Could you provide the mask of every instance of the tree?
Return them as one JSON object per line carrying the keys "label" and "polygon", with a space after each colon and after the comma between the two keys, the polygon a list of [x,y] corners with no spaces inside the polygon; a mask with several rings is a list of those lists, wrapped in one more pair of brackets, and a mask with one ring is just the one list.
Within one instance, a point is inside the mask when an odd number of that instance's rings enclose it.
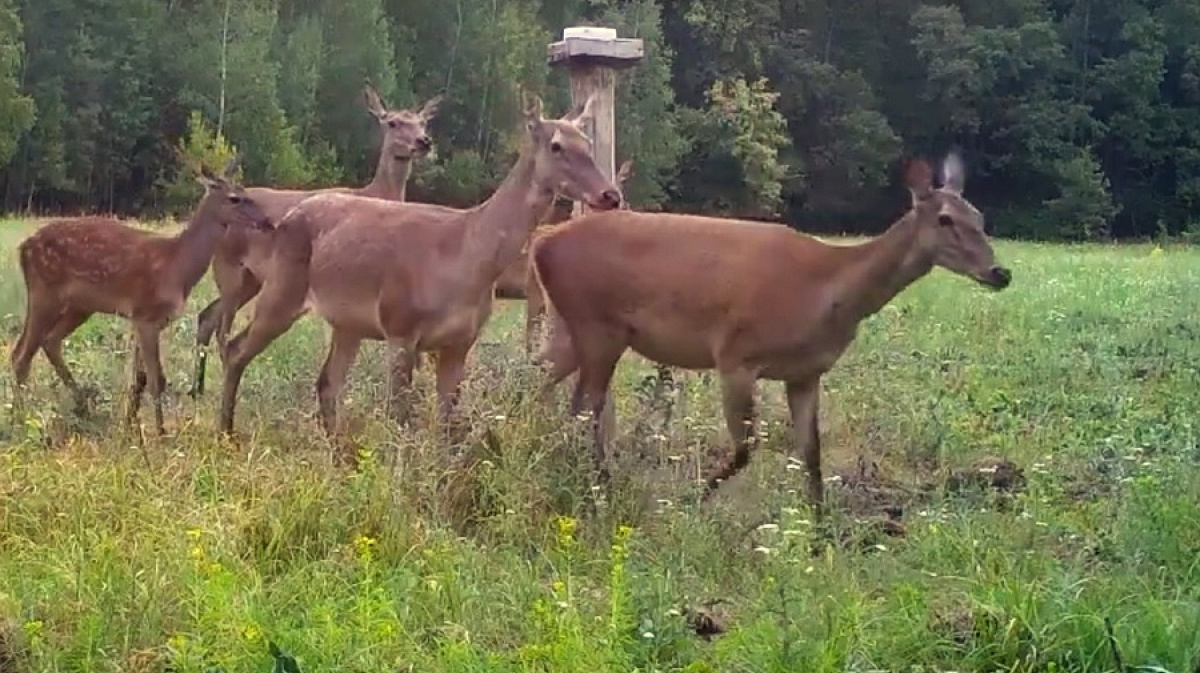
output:
{"label": "tree", "polygon": [[696,140],[686,164],[699,167],[690,173],[689,188],[697,190],[687,196],[702,205],[702,210],[731,215],[772,218],[778,215],[787,167],[779,158],[779,150],[789,143],[785,119],[774,107],[779,95],[770,90],[765,78],[750,82],[737,78],[714,83],[709,92],[710,107],[702,113],[692,113],[686,117],[686,134]]}
{"label": "tree", "polygon": [[21,93],[18,78],[20,72],[23,48],[21,23],[11,0],[0,0],[0,164],[7,163],[15,152],[19,138],[33,125],[35,108],[31,98]]}
{"label": "tree", "polygon": [[626,194],[637,207],[777,218],[804,230],[860,231],[888,220],[896,210],[895,165],[901,154],[935,157],[956,146],[971,165],[971,198],[986,212],[993,233],[1043,238],[1178,234],[1195,227],[1200,206],[1200,4],[1193,0],[750,0],[173,0],[0,0],[0,170],[5,207],[150,214],[177,195],[162,190],[177,177],[176,146],[196,133],[192,113],[240,148],[250,183],[313,186],[364,182],[375,163],[376,127],[361,105],[361,82],[368,76],[392,106],[409,107],[441,92],[447,95],[432,129],[438,152],[417,164],[410,196],[416,200],[468,206],[488,196],[512,162],[519,137],[519,87],[542,95],[549,109],[564,110],[569,97],[565,74],[545,67],[545,46],[572,24],[601,24],[646,41],[646,61],[618,77],[618,156],[638,163]]}

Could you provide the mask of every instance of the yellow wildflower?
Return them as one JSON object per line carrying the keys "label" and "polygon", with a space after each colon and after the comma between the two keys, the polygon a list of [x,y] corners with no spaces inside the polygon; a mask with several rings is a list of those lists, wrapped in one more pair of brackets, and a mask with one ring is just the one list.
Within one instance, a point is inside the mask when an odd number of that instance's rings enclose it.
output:
{"label": "yellow wildflower", "polygon": [[262,632],[256,624],[252,623],[248,623],[241,629],[241,635],[242,639],[249,643],[259,643],[262,639]]}
{"label": "yellow wildflower", "polygon": [[557,531],[557,540],[559,547],[564,549],[572,547],[575,541],[575,533],[577,529],[578,523],[574,518],[566,516],[557,516],[555,520]]}
{"label": "yellow wildflower", "polygon": [[373,550],[377,544],[377,540],[368,536],[360,534],[354,539],[353,544],[356,552],[356,556],[362,561],[370,561],[373,555]]}

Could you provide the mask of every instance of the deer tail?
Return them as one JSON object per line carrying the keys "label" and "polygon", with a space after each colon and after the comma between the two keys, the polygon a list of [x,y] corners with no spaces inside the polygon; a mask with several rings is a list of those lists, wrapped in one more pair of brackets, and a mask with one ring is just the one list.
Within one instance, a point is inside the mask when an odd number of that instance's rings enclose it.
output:
{"label": "deer tail", "polygon": [[31,315],[33,293],[32,280],[32,245],[29,238],[18,245],[18,260],[25,288],[25,307],[22,331],[11,352],[16,353],[21,350],[25,341],[28,337],[29,326]]}
{"label": "deer tail", "polygon": [[545,364],[557,359],[574,360],[574,348],[568,328],[554,302],[548,288],[555,281],[548,267],[548,256],[552,253],[544,247],[551,241],[550,237],[542,236],[534,239],[531,243],[529,255],[531,259],[530,272],[541,296],[545,312],[543,336],[540,349],[535,361]]}

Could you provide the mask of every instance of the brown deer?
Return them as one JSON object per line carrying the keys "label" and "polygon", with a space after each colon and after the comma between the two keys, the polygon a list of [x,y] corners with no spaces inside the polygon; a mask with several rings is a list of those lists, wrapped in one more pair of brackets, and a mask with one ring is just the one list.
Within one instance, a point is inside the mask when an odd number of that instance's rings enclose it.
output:
{"label": "brown deer", "polygon": [[[425,157],[434,149],[426,126],[436,115],[443,96],[435,96],[416,109],[389,110],[373,86],[368,81],[364,86],[365,106],[378,120],[381,133],[381,144],[376,172],[371,182],[362,188],[339,187],[311,190],[292,190],[257,187],[247,188],[247,193],[263,207],[272,223],[276,223],[294,206],[306,198],[319,193],[342,192],[396,201],[405,201],[407,185],[414,160]],[[206,348],[215,334],[219,352],[223,354],[228,335],[238,311],[259,293],[262,286],[260,267],[270,255],[270,234],[230,230],[221,241],[212,262],[212,272],[219,296],[198,314],[196,341],[199,351],[191,395],[203,395],[207,358]]]}
{"label": "brown deer", "polygon": [[322,425],[327,434],[335,434],[339,397],[362,340],[385,340],[389,345],[391,375],[390,406],[402,420],[408,419],[408,396],[416,355],[422,351],[437,351],[436,372],[440,417],[448,422],[456,406],[466,358],[491,313],[496,279],[521,253],[533,229],[558,191],[599,211],[619,207],[622,195],[601,173],[591,157],[591,142],[582,129],[592,113],[593,100],[559,120],[543,119],[540,97],[525,112],[523,145],[518,160],[498,189],[482,204],[466,210],[428,204],[398,203],[343,194],[326,194],[307,199],[288,214],[275,230],[275,251],[250,325],[229,342],[219,429],[232,432],[238,386],[248,363],[310,308],[332,326],[331,342],[316,387]]}
{"label": "brown deer", "polygon": [[953,153],[944,162],[944,186],[934,189],[932,168],[922,160],[908,161],[904,175],[913,200],[911,210],[878,237],[861,245],[832,245],[777,224],[674,214],[646,214],[627,211],[586,214],[538,238],[531,247],[535,273],[549,300],[553,331],[540,356],[551,365],[549,389],[578,368],[579,374],[571,409],[592,411],[597,470],[606,475],[603,413],[615,365],[629,347],[652,361],[686,369],[717,371],[721,384],[725,421],[736,446],[732,455],[708,477],[705,496],[747,464],[755,441],[753,400],[757,379],[785,381],[791,417],[808,473],[808,497],[819,515],[824,499],[817,414],[820,380],[854,340],[859,323],[937,265],[997,290],[1009,286],[1012,272],[997,264],[983,226],[983,215],[962,196],[965,174],[961,161]]}
{"label": "brown deer", "polygon": [[[496,284],[496,299],[526,299],[525,349],[527,355],[533,356],[545,311],[545,298],[536,281],[528,250],[502,273]],[[649,377],[651,388],[649,397],[652,405],[664,408],[663,427],[669,427],[675,403],[666,397],[668,390],[677,388],[675,378],[670,368],[665,365],[657,364],[653,375]],[[530,240],[535,239],[573,217],[573,202],[562,198],[556,200],[541,224],[534,232]],[[633,160],[627,160],[619,167],[615,180],[621,189],[633,173]],[[621,208],[629,209],[629,202],[623,200]],[[682,387],[677,390],[682,395]]]}
{"label": "brown deer", "polygon": [[183,310],[189,294],[206,271],[222,232],[238,228],[270,228],[265,212],[233,178],[237,162],[232,160],[220,178],[202,166],[197,179],[206,189],[187,227],[175,237],[161,236],[104,218],[85,218],[50,222],[19,244],[18,254],[27,294],[24,328],[10,356],[18,391],[26,384],[34,355],[41,348],[62,381],[81,401],[82,392],[62,358],[62,342],[95,313],[117,314],[132,321],[135,337],[134,362],[128,418],[132,423],[139,413],[142,395],[148,385],[154,400],[156,433],[163,434],[162,396],[165,386],[160,357],[160,331]]}

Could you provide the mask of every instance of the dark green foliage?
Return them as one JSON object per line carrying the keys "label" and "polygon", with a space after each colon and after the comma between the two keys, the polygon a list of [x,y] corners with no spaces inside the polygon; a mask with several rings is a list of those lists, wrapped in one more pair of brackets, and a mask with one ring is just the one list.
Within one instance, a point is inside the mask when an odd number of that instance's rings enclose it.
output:
{"label": "dark green foliage", "polygon": [[294,657],[284,652],[273,642],[269,642],[269,651],[274,661],[272,669],[272,673],[301,673],[298,663]]}
{"label": "dark green foliage", "polygon": [[18,75],[21,67],[23,46],[21,38],[21,24],[15,10],[13,0],[0,0],[0,161],[7,162],[15,150],[17,141],[32,125],[34,118],[33,100],[19,91]]}
{"label": "dark green foliage", "polygon": [[421,200],[469,206],[493,191],[517,151],[517,85],[541,93],[555,113],[567,103],[565,75],[545,67],[545,47],[567,25],[594,22],[647,42],[643,65],[619,76],[618,159],[637,161],[627,195],[641,208],[780,218],[802,229],[866,232],[881,229],[904,203],[895,181],[896,160],[905,153],[935,156],[959,146],[971,164],[970,197],[987,211],[995,234],[1054,239],[1185,234],[1200,229],[1200,7],[1194,0],[964,0],[950,4],[928,0],[743,0],[443,0],[109,0],[0,0],[0,181],[4,208],[70,212],[95,209],[147,215],[174,209],[176,196],[165,189],[180,171],[175,154],[194,110],[242,152],[249,183],[288,186],[363,184],[374,170],[377,129],[361,104],[360,83],[368,76],[392,106],[412,106],[440,92],[448,96],[433,127],[438,157],[417,164],[412,197]]}

